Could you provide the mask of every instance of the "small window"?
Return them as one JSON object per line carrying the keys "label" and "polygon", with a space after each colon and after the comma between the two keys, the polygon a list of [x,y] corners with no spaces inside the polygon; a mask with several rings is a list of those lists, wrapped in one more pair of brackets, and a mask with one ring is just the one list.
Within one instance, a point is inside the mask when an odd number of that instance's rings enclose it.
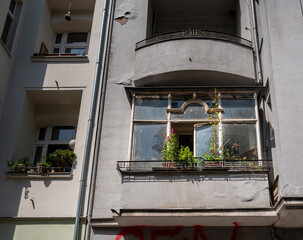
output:
{"label": "small window", "polygon": [[16,3],[16,1],[15,0],[11,0],[6,18],[3,30],[2,29],[1,41],[4,43],[8,50],[11,50],[14,40],[17,29],[19,19],[21,12],[21,8],[22,4],[20,3]]}
{"label": "small window", "polygon": [[48,126],[49,127],[44,127],[40,128],[37,141],[36,143],[36,147],[33,162],[34,160],[34,165],[35,164],[40,161],[43,156],[50,155],[48,154],[52,153],[58,149],[70,149],[69,144],[71,140],[75,139],[76,134],[76,130],[75,127],[71,126],[56,126],[52,127]]}
{"label": "small window", "polygon": [[78,32],[76,33],[58,33],[55,38],[53,48],[53,53],[58,54],[66,54],[79,55],[83,55],[87,54],[88,47],[89,33]]}

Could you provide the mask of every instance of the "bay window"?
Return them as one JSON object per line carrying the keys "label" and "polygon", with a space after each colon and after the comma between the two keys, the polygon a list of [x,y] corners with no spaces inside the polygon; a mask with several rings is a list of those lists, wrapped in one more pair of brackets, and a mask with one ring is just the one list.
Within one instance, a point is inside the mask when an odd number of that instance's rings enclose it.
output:
{"label": "bay window", "polygon": [[[171,129],[176,133],[178,140],[179,146],[189,147],[196,157],[202,157],[205,152],[209,150],[209,139],[211,138],[213,126],[210,121],[211,112],[216,108],[213,102],[213,92],[190,93],[178,92],[163,94],[141,94],[137,93],[133,95],[132,133],[129,160],[138,161],[161,160],[163,143],[165,136],[170,133]],[[258,116],[256,104],[256,93],[252,91],[250,92],[223,92],[218,92],[218,128],[218,143],[221,148],[223,158],[228,156],[233,159],[245,159],[254,160],[261,159],[257,152],[260,152],[258,133]]]}

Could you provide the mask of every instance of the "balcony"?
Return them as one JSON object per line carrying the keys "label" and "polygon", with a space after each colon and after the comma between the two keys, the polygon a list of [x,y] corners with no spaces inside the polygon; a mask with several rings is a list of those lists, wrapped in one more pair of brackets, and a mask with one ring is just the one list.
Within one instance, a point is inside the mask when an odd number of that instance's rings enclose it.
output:
{"label": "balcony", "polygon": [[204,85],[255,85],[254,59],[253,52],[250,41],[245,39],[228,34],[198,29],[187,29],[189,30],[175,32],[149,38],[136,44],[135,68],[134,80],[135,86],[149,86],[156,85],[160,86],[175,85],[191,85],[195,86]]}
{"label": "balcony", "polygon": [[196,159],[194,164],[186,165],[169,161],[163,161],[159,160],[155,161],[117,161],[117,170],[124,174],[131,173],[144,173],[159,172],[163,173],[172,172],[193,172],[198,174],[201,173],[222,171],[235,173],[236,172],[243,173],[247,172],[252,173],[256,173],[261,172],[268,173],[272,168],[272,161],[266,160],[204,160],[200,158],[194,158]]}

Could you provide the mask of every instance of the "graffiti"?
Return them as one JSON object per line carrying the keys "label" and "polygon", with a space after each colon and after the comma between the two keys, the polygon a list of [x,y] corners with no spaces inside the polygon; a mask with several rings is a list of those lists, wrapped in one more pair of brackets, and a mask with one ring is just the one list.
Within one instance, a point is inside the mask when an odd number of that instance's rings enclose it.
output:
{"label": "graffiti", "polygon": [[[157,240],[157,237],[169,237],[178,237],[183,228],[183,226],[177,226],[173,229],[170,228],[172,227],[158,228],[154,229],[151,233],[151,238],[147,238],[153,240]],[[123,238],[127,235],[136,237],[140,240],[145,240],[143,231],[142,231],[141,227],[149,227],[147,226],[142,226],[138,227],[127,227],[122,230],[116,237],[115,240],[119,240]],[[194,236],[193,240],[208,240],[203,231],[203,226],[199,225],[195,225],[194,228]],[[233,222],[234,226],[230,239],[231,240],[236,240],[236,237],[238,232],[239,226],[237,222]],[[188,238],[183,238],[183,240],[191,240]]]}

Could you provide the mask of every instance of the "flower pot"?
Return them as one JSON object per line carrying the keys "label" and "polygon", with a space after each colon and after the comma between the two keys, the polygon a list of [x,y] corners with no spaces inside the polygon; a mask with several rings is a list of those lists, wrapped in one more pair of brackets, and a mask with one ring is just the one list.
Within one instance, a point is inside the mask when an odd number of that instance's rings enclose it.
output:
{"label": "flower pot", "polygon": [[42,174],[47,173],[47,169],[45,164],[37,164],[37,169],[38,173]]}

